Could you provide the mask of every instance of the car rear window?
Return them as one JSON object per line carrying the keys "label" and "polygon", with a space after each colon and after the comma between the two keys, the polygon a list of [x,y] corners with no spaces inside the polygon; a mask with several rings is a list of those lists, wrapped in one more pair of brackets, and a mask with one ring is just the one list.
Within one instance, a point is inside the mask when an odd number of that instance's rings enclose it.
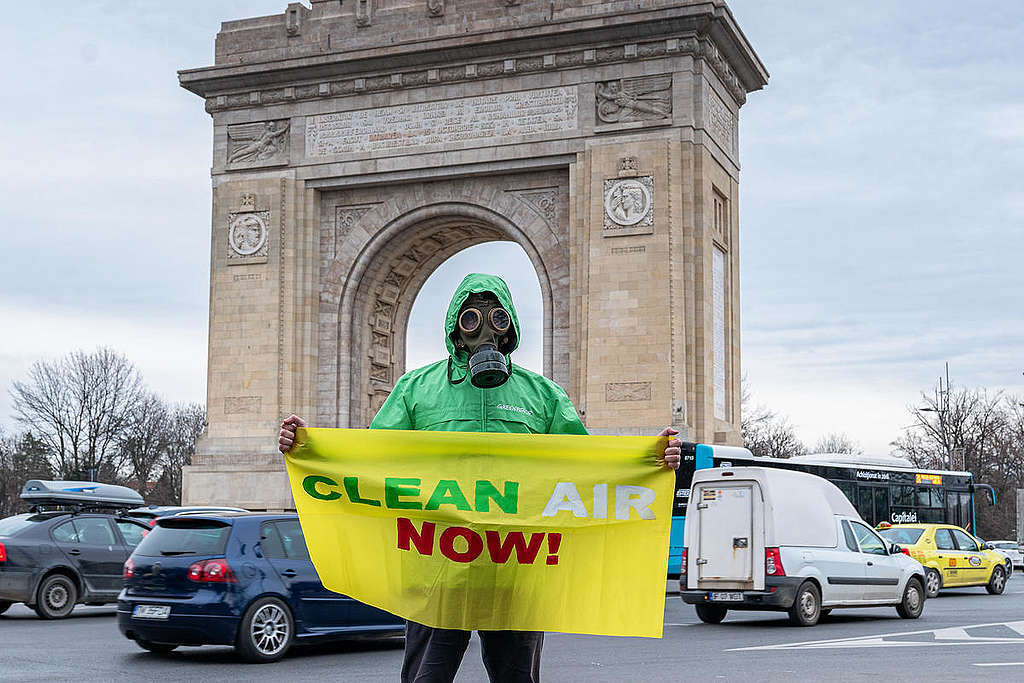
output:
{"label": "car rear window", "polygon": [[923,533],[923,529],[903,528],[890,528],[877,531],[883,538],[893,543],[899,544],[912,545],[916,544]]}
{"label": "car rear window", "polygon": [[1017,550],[1018,546],[1014,543],[1010,543],[1006,542],[1007,543],[995,543],[993,544],[995,548],[1007,550]]}
{"label": "car rear window", "polygon": [[181,518],[162,518],[151,532],[146,536],[135,550],[135,554],[145,556],[210,555],[223,555],[232,529],[230,523],[214,520],[204,520]]}
{"label": "car rear window", "polygon": [[0,536],[12,536],[23,529],[28,527],[37,521],[44,521],[47,517],[36,517],[34,520],[32,515],[26,514],[0,519]]}

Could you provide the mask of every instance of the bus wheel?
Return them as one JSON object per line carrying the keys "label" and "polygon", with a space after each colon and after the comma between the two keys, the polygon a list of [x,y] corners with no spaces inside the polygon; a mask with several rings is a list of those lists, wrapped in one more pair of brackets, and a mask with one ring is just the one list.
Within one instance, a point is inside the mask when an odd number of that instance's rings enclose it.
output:
{"label": "bus wheel", "polygon": [[718,605],[702,604],[695,605],[697,616],[702,622],[712,624],[717,624],[723,621],[727,613],[727,608]]}
{"label": "bus wheel", "polygon": [[1002,594],[1005,588],[1006,582],[1005,572],[1002,566],[997,566],[994,569],[990,579],[986,587],[987,592],[994,595]]}
{"label": "bus wheel", "polygon": [[814,584],[808,581],[802,584],[797,591],[795,600],[792,607],[788,610],[790,621],[793,625],[804,626],[814,626],[820,618],[821,604],[820,594]]}
{"label": "bus wheel", "polygon": [[926,598],[935,598],[938,594],[941,587],[941,577],[938,571],[932,568],[928,568],[926,571],[926,578],[925,582],[926,586]]}

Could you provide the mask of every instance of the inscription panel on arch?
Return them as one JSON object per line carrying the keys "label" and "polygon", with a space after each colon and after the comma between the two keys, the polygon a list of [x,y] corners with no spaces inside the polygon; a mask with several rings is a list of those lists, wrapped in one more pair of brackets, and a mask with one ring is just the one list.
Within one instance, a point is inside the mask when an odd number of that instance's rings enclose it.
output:
{"label": "inscription panel on arch", "polygon": [[577,129],[579,98],[576,86],[548,88],[432,102],[427,102],[325,114],[307,117],[305,133],[306,157],[313,158],[341,154],[362,153],[461,143],[500,144],[510,137],[544,134],[556,134]]}

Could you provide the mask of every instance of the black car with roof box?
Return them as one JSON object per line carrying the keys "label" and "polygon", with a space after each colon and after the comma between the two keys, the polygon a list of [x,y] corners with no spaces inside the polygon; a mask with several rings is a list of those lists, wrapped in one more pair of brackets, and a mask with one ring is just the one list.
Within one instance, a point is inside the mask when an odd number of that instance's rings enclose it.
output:
{"label": "black car with roof box", "polygon": [[[125,487],[93,482],[30,480],[23,488],[21,498],[32,505],[32,511],[0,520],[0,614],[17,602],[25,603],[46,620],[67,617],[77,603],[102,604],[115,602],[121,588],[123,563],[148,532],[145,523],[124,516],[123,511],[142,503],[140,494]],[[62,509],[45,510],[48,506]]]}

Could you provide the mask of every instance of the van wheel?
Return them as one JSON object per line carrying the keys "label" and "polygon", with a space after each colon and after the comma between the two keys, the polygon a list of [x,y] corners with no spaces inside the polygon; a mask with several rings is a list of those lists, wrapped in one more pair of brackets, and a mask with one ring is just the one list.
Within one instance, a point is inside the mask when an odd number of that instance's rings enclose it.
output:
{"label": "van wheel", "polygon": [[43,580],[37,592],[36,601],[34,608],[39,617],[46,619],[58,619],[67,617],[73,609],[77,601],[77,589],[74,581],[64,574],[52,574]]}
{"label": "van wheel", "polygon": [[936,598],[941,587],[941,577],[938,571],[932,568],[928,568],[926,571],[925,585],[927,598]]}
{"label": "van wheel", "polygon": [[266,663],[278,660],[287,652],[294,638],[294,621],[287,605],[279,599],[272,597],[265,597],[253,602],[246,611],[240,625],[236,643],[236,651],[244,660],[255,663]]}
{"label": "van wheel", "polygon": [[916,619],[921,615],[924,605],[924,590],[919,579],[912,577],[907,582],[901,603],[896,608],[899,616],[905,619]]}
{"label": "van wheel", "polygon": [[820,593],[813,583],[805,582],[799,587],[793,605],[788,611],[790,621],[793,625],[804,626],[812,626],[817,623],[821,615],[820,598]]}
{"label": "van wheel", "polygon": [[1006,576],[1002,566],[996,566],[993,570],[990,580],[986,586],[986,590],[991,594],[996,595],[1002,594],[1005,588],[1006,582]]}
{"label": "van wheel", "polygon": [[727,613],[727,608],[718,605],[706,604],[695,604],[697,616],[702,622],[712,624],[717,624],[723,621]]}

